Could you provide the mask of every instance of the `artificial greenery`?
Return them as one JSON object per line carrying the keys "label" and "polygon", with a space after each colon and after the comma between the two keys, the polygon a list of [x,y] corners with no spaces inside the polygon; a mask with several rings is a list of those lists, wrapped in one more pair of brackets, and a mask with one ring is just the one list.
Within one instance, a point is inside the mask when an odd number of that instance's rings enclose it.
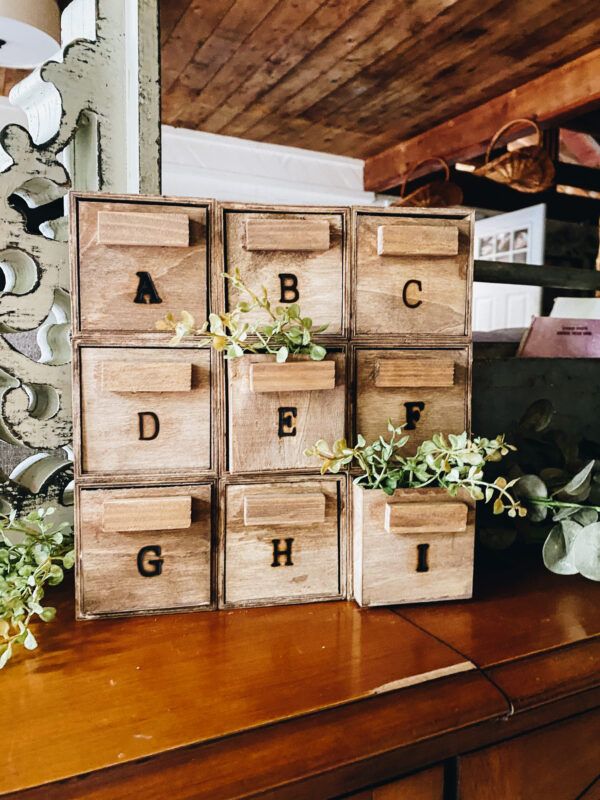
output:
{"label": "artificial greenery", "polygon": [[[274,354],[278,363],[285,362],[290,354],[304,354],[316,361],[322,360],[326,354],[325,348],[315,343],[312,337],[326,330],[327,325],[314,326],[311,318],[302,316],[300,308],[297,304],[282,306],[272,304],[265,286],[258,295],[244,284],[238,269],[232,274],[224,273],[224,277],[241,293],[242,297],[231,311],[221,314],[212,313],[204,324],[198,329],[192,314],[183,310],[178,320],[170,313],[156,323],[157,330],[174,332],[171,344],[177,344],[187,337],[207,337],[199,342],[199,346],[211,344],[216,351],[225,351],[225,357],[230,359],[240,357],[247,353],[263,353]],[[261,312],[264,318],[257,322],[249,322],[243,317],[256,311]]]}
{"label": "artificial greenery", "polygon": [[526,510],[510,492],[516,483],[498,475],[493,482],[485,479],[483,470],[487,462],[497,462],[514,449],[501,435],[492,440],[479,437],[470,440],[466,433],[445,436],[441,433],[420,444],[413,456],[404,455],[403,449],[409,440],[402,427],[395,427],[390,420],[388,426],[389,438],[381,436],[369,445],[360,434],[353,448],[342,438],[331,447],[322,439],[306,451],[306,455],[322,459],[321,472],[337,473],[344,467],[358,466],[362,472],[354,480],[355,484],[371,489],[380,489],[390,496],[398,488],[442,487],[455,497],[461,489],[465,490],[476,500],[494,501],[493,508],[494,514],[501,514],[505,509],[510,517],[525,516]]}
{"label": "artificial greenery", "polygon": [[[554,426],[555,411],[549,400],[541,399],[532,404],[521,419],[514,434],[519,449],[512,458],[509,474],[516,483],[514,490],[522,505],[528,509],[528,518],[505,536],[491,535],[491,541],[495,547],[509,546],[519,537],[527,543],[543,542],[542,553],[545,566],[551,571],[563,575],[580,573],[591,580],[600,580],[600,445],[585,439],[580,439]],[[489,534],[483,541],[490,540]]]}
{"label": "artificial greenery", "polygon": [[37,641],[29,627],[35,616],[46,622],[53,619],[56,612],[53,607],[42,605],[46,586],[55,586],[63,580],[65,570],[72,568],[75,559],[73,547],[73,532],[68,522],[54,524],[49,518],[54,512],[54,508],[39,508],[20,518],[14,510],[8,515],[0,515],[0,668],[4,667],[13,654],[15,647],[22,645],[28,650],[37,648]]}

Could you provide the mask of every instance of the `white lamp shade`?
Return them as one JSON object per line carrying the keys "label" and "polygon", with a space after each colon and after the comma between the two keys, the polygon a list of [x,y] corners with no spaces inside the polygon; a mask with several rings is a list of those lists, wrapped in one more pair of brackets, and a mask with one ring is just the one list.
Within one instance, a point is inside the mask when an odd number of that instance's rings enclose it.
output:
{"label": "white lamp shade", "polygon": [[54,55],[60,47],[60,12],[56,0],[0,0],[0,39],[3,43],[0,47],[0,67],[23,68],[33,68]]}

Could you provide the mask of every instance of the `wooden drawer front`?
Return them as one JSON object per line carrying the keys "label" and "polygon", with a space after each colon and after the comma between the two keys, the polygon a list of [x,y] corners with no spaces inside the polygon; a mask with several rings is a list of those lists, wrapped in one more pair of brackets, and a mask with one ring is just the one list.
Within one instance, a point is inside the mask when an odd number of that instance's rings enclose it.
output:
{"label": "wooden drawer front", "polygon": [[[286,305],[298,303],[304,316],[310,317],[316,325],[329,323],[326,334],[341,334],[344,330],[344,309],[345,257],[344,251],[345,217],[339,213],[250,212],[225,211],[225,269],[230,272],[238,267],[247,286],[257,291],[264,285],[273,301]],[[227,284],[226,289],[228,308],[239,300],[239,293]]]}
{"label": "wooden drawer front", "polygon": [[569,800],[597,800],[600,796],[598,745],[600,738],[600,709],[549,726],[534,732],[461,757],[459,767],[460,800]]}
{"label": "wooden drawer front", "polygon": [[322,362],[314,362],[306,357],[291,357],[285,364],[277,364],[273,356],[249,355],[227,362],[229,395],[228,412],[228,430],[229,470],[236,473],[243,472],[300,469],[318,469],[315,459],[305,456],[303,451],[322,437],[330,441],[343,437],[345,429],[346,395],[345,356],[342,352],[330,352]]}
{"label": "wooden drawer front", "polygon": [[356,263],[355,334],[369,334],[468,335],[470,331],[469,302],[471,279],[471,217],[464,219],[396,216],[392,214],[360,214],[356,218]]}
{"label": "wooden drawer front", "polygon": [[76,204],[78,245],[77,261],[78,275],[78,328],[82,331],[124,331],[155,332],[155,322],[170,311],[176,314],[183,309],[187,310],[201,323],[208,315],[208,250],[209,204],[146,203],[134,200],[123,202],[79,199]]}
{"label": "wooden drawer front", "polygon": [[355,431],[370,441],[381,435],[388,436],[387,422],[390,418],[396,426],[403,425],[410,438],[405,451],[412,454],[420,443],[438,432],[459,433],[469,429],[470,421],[470,376],[470,352],[469,348],[449,350],[406,350],[384,349],[376,350],[357,348],[355,352],[356,386]]}
{"label": "wooden drawer front", "polygon": [[223,605],[261,605],[281,604],[342,597],[342,568],[340,545],[343,529],[342,523],[344,479],[315,479],[298,482],[229,485],[226,489],[226,522],[222,558],[224,581]]}
{"label": "wooden drawer front", "polygon": [[472,593],[475,510],[473,500],[466,494],[452,499],[445,490],[435,489],[398,490],[390,497],[381,492],[353,486],[354,556],[354,588],[357,601],[361,606],[370,606],[455,599],[470,597]]}
{"label": "wooden drawer front", "polygon": [[349,796],[345,796],[346,800],[443,800],[444,794],[444,771],[442,766],[436,766],[397,780]]}
{"label": "wooden drawer front", "polygon": [[81,467],[83,474],[141,475],[182,473],[210,469],[212,465],[211,450],[211,381],[210,352],[206,350],[175,348],[121,348],[81,347],[80,352],[82,448]]}
{"label": "wooden drawer front", "polygon": [[209,607],[211,602],[211,487],[206,485],[126,489],[81,489],[79,496],[79,576],[80,610],[83,615],[95,615],[182,608]]}

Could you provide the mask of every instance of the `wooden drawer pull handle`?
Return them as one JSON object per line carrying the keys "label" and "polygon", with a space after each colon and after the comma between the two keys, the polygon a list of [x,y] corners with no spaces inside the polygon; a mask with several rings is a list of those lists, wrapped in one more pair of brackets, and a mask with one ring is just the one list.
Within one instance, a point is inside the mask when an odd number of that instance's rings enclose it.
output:
{"label": "wooden drawer pull handle", "polygon": [[411,225],[379,225],[377,232],[377,253],[381,256],[456,256],[458,252],[458,230],[457,226]]}
{"label": "wooden drawer pull handle", "polygon": [[252,392],[256,393],[305,391],[320,390],[331,390],[335,388],[335,361],[307,362],[286,362],[282,364],[272,363],[252,363],[250,371],[250,387]]}
{"label": "wooden drawer pull handle", "polygon": [[131,393],[149,392],[153,393],[174,392],[186,392],[191,390],[192,367],[191,363],[175,362],[137,363],[133,361],[122,361],[116,362],[110,361],[102,364],[102,387],[103,391]]}
{"label": "wooden drawer pull handle", "polygon": [[146,212],[121,212],[99,211],[97,221],[97,233],[98,243],[102,245],[157,247],[190,247],[190,228],[188,215],[184,213]]}
{"label": "wooden drawer pull handle", "polygon": [[380,388],[425,387],[450,387],[454,386],[455,370],[455,362],[451,359],[428,359],[412,357],[398,359],[377,359],[375,367],[375,385]]}
{"label": "wooden drawer pull handle", "polygon": [[424,533],[442,533],[461,532],[466,530],[468,507],[465,503],[457,502],[417,502],[393,503],[387,502],[385,512],[384,528],[387,532],[401,534]]}
{"label": "wooden drawer pull handle", "polygon": [[167,496],[165,497],[152,497],[113,499],[104,501],[102,529],[106,532],[127,532],[173,530],[189,528],[191,524],[191,496]]}
{"label": "wooden drawer pull handle", "polygon": [[249,251],[327,251],[330,246],[330,229],[328,220],[297,219],[293,220],[272,219],[253,219],[246,221],[246,236],[245,249]]}
{"label": "wooden drawer pull handle", "polygon": [[283,487],[280,492],[248,494],[244,496],[244,526],[269,525],[295,525],[302,528],[307,525],[323,523],[325,519],[325,511],[326,499],[324,494],[320,492],[306,493],[291,493]]}

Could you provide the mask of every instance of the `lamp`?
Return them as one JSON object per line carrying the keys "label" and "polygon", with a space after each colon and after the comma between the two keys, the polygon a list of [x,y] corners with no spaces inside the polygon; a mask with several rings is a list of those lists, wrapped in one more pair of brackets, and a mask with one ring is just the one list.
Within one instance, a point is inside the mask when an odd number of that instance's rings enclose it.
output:
{"label": "lamp", "polygon": [[56,0],[0,0],[0,67],[21,68],[33,68],[53,55],[60,47],[60,13]]}

